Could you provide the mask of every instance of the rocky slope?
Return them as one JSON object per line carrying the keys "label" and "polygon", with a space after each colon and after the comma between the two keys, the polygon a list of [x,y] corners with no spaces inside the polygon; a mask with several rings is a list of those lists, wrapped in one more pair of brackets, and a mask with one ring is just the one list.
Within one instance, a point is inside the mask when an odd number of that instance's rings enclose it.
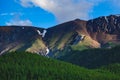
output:
{"label": "rocky slope", "polygon": [[87,30],[87,25],[86,27],[87,22],[82,20],[76,19],[76,20],[68,22],[52,27],[47,29],[48,33],[47,31],[45,38],[46,44],[47,44],[49,48],[52,53],[48,54],[51,56],[52,54],[52,57],[58,57],[67,53],[72,49],[79,49],[77,48],[78,46],[80,50],[81,49],[84,47],[85,49],[88,48],[96,48],[100,47],[100,44],[96,41],[92,39],[89,35],[88,31]]}
{"label": "rocky slope", "polygon": [[51,27],[47,29],[33,27],[19,26],[6,26],[0,27],[0,54],[2,54],[8,51],[17,51],[15,50],[22,51],[27,51],[44,55],[47,55],[51,57],[57,57],[65,55],[67,53],[72,50],[81,50],[91,48],[110,47],[120,43],[120,15],[111,15],[109,16],[105,16],[96,18],[91,20],[85,21],[78,19],[71,21],[58,25]]}
{"label": "rocky slope", "polygon": [[38,28],[27,26],[29,27],[23,26],[2,26],[4,27],[0,27],[0,55],[8,51],[17,51],[15,50],[22,51],[27,51],[37,53],[39,53],[37,54],[41,53],[42,50],[42,54],[45,54],[46,52],[46,48],[47,48],[43,40],[42,41],[42,37],[39,32],[39,31],[43,31],[43,30],[42,28]]}
{"label": "rocky slope", "polygon": [[109,16],[105,16],[101,17],[91,20],[90,19],[87,23],[87,28],[89,33],[92,38],[100,43],[104,43],[102,44],[109,42],[109,41],[114,42],[119,42],[120,40],[120,35],[119,37],[120,31],[120,15],[111,15]]}

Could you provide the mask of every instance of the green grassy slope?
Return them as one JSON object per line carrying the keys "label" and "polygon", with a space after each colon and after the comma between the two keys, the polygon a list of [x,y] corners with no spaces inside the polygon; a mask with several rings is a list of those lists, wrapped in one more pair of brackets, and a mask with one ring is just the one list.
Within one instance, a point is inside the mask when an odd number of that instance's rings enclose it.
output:
{"label": "green grassy slope", "polygon": [[36,54],[30,54],[26,52],[13,52],[8,54],[0,56],[0,79],[3,80],[120,80],[120,77],[117,75],[111,73],[111,72],[100,70],[91,70],[79,67],[68,63],[55,60],[41,56],[40,56]]}

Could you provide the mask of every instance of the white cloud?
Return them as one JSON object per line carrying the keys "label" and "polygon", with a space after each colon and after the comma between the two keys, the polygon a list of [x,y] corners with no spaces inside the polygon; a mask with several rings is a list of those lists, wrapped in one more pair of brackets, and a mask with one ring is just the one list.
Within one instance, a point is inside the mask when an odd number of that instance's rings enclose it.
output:
{"label": "white cloud", "polygon": [[120,9],[120,5],[119,0],[111,0],[109,1],[113,4],[111,5],[115,5],[113,6]]}
{"label": "white cloud", "polygon": [[89,15],[92,11],[93,7],[99,3],[100,2],[104,0],[20,0],[22,6],[27,7],[31,6],[29,5],[33,6],[33,5],[37,7],[39,7],[55,15],[55,16],[59,22],[62,22],[70,20],[77,18],[84,19],[89,19]]}
{"label": "white cloud", "polygon": [[32,24],[33,23],[29,20],[16,20],[18,21],[14,20],[10,20],[9,22],[6,22],[6,25],[13,25],[26,26],[31,26]]}
{"label": "white cloud", "polygon": [[12,16],[13,14],[13,18],[7,22],[6,21],[6,25],[13,25],[26,26],[32,26],[32,22],[29,20],[28,19],[24,20],[20,19],[20,18],[22,15],[22,13],[11,13]]}
{"label": "white cloud", "polygon": [[[31,2],[30,1],[32,0],[20,0],[21,5],[25,7],[32,7],[33,6]],[[19,2],[19,1],[16,0],[16,2],[20,3]]]}
{"label": "white cloud", "polygon": [[22,15],[24,13],[18,12],[12,12],[10,13],[1,13],[0,15],[3,16],[13,16],[17,14]]}

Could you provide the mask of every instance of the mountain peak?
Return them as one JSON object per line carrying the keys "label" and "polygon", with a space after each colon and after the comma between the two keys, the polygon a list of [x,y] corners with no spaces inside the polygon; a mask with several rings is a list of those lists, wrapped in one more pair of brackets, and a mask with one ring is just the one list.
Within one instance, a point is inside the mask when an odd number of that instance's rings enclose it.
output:
{"label": "mountain peak", "polygon": [[78,19],[73,20],[76,21],[80,21],[80,19],[76,18]]}

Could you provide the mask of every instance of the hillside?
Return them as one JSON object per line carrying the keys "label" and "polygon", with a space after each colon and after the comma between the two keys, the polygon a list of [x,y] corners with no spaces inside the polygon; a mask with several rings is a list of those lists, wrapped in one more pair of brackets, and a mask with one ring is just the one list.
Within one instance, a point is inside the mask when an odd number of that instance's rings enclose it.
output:
{"label": "hillside", "polygon": [[[60,56],[65,55],[70,48],[74,46],[75,47],[79,46],[79,50],[80,49],[83,47],[85,47],[85,49],[90,48],[96,48],[100,47],[100,44],[96,41],[92,39],[89,35],[87,31],[86,25],[86,21],[81,20],[77,19],[76,20],[68,22],[58,25],[55,26],[47,29],[48,33],[47,31],[45,38],[45,41],[51,51],[51,54],[48,54],[52,57],[56,58]],[[87,45],[86,43],[87,41]]]}
{"label": "hillside", "polygon": [[119,34],[120,36],[120,15],[111,15],[109,16],[102,16],[95,19],[90,20],[87,22],[87,26],[88,32],[93,39],[96,40],[103,45],[104,44],[109,42],[116,43],[116,42],[119,43],[120,39]]}
{"label": "hillside", "polygon": [[103,16],[93,19],[86,21],[78,19],[66,22],[52,27],[46,28],[48,29],[34,27],[32,26],[1,26],[0,29],[0,55],[1,55],[7,52],[16,51],[26,51],[34,53],[55,58],[58,58],[65,55],[70,53],[71,51],[72,50],[77,51],[81,51],[86,49],[97,48],[110,48],[120,44],[120,16],[118,15],[111,15],[109,16]]}
{"label": "hillside", "polygon": [[120,64],[116,63],[117,64],[110,64],[106,66],[102,66],[100,69],[104,70],[105,72],[105,70],[111,72],[115,74],[120,75]]}
{"label": "hillside", "polygon": [[7,52],[16,51],[27,51],[31,52],[45,55],[46,51],[46,47],[47,48],[43,40],[42,41],[42,36],[40,34],[40,30],[41,32],[45,29],[41,28],[38,28],[30,26],[1,26],[0,29],[0,55],[1,55]]}
{"label": "hillside", "polygon": [[44,57],[36,54],[32,54],[27,52],[14,52],[0,56],[0,79],[5,80],[9,79],[10,80],[119,80],[120,78],[120,76],[111,72],[102,70],[101,69],[97,70],[91,70],[87,69],[74,65],[64,62],[63,62],[49,58]]}
{"label": "hillside", "polygon": [[[105,48],[101,49],[90,49],[81,51],[73,50],[66,55],[59,58],[61,60],[75,64],[81,66],[89,68],[98,68],[102,66],[103,66],[107,65],[106,66],[110,64],[120,63],[120,46],[115,46],[117,47],[114,47],[110,49],[103,49]],[[115,69],[117,69],[116,67]]]}

